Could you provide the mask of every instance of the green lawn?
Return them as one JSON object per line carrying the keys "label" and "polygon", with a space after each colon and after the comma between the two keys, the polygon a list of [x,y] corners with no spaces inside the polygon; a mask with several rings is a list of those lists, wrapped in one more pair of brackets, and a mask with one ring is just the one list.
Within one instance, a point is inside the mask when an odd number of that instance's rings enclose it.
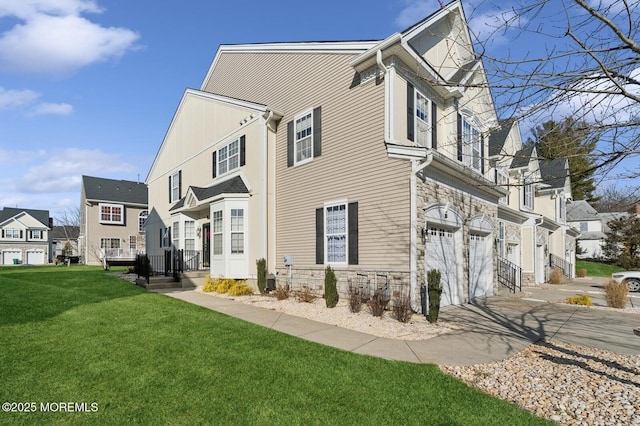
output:
{"label": "green lawn", "polygon": [[576,260],[576,271],[583,269],[587,269],[587,276],[596,277],[611,277],[612,273],[625,270],[618,266],[613,265],[605,263],[580,260]]}
{"label": "green lawn", "polygon": [[[506,403],[479,392],[441,373],[435,366],[393,362],[354,354],[305,341],[164,296],[148,292],[99,269],[80,266],[64,267],[23,267],[0,267],[0,402],[36,402],[38,413],[0,413],[0,424],[231,424],[250,425],[341,424],[508,425],[549,423]],[[97,403],[97,412],[40,412],[40,403]]]}

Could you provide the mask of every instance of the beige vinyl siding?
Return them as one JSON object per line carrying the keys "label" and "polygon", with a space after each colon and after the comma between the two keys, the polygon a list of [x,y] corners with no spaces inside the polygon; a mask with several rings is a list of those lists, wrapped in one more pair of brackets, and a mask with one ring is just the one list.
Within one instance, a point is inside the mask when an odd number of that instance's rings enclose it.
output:
{"label": "beige vinyl siding", "polygon": [[[265,104],[281,112],[284,116],[279,125],[276,146],[276,224],[277,230],[276,263],[281,267],[283,255],[294,255],[295,267],[315,267],[315,210],[324,206],[325,202],[339,200],[359,203],[359,268],[392,268],[409,270],[409,178],[410,168],[408,162],[388,159],[384,144],[384,86],[373,81],[351,88],[355,71],[347,64],[354,56],[342,54],[278,53],[241,53],[227,52],[220,55],[210,79],[204,86],[206,91]],[[309,163],[287,168],[287,125],[296,115],[316,107],[322,107],[322,155]],[[238,70],[242,70],[243,79],[237,79]]]}

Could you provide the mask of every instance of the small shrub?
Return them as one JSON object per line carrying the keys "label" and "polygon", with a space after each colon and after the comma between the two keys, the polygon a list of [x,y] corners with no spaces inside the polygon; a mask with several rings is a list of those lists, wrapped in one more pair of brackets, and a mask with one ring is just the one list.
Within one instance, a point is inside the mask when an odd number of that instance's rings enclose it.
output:
{"label": "small shrub", "polygon": [[288,286],[278,286],[274,291],[275,296],[277,300],[284,300],[289,298],[290,294],[290,290]]}
{"label": "small shrub", "polygon": [[304,286],[302,290],[297,291],[295,294],[296,300],[301,303],[312,303],[316,300],[318,296],[308,287]]}
{"label": "small shrub", "polygon": [[566,303],[575,305],[592,306],[593,306],[593,304],[592,299],[590,295],[582,294],[583,295],[575,296],[570,296],[566,298]]}
{"label": "small shrub", "polygon": [[398,296],[394,297],[392,310],[393,316],[396,319],[400,322],[405,323],[409,322],[413,314],[413,309],[412,311],[410,297],[401,292]]}
{"label": "small shrub", "polygon": [[357,313],[361,311],[363,302],[361,293],[361,289],[350,280],[349,279],[348,286],[348,299],[350,312]]}
{"label": "small shrub", "polygon": [[223,294],[228,292],[235,282],[235,280],[231,279],[220,278],[216,289],[216,293]]}
{"label": "small shrub", "polygon": [[551,270],[549,281],[550,284],[563,284],[564,282],[564,278],[563,271],[560,269],[555,269]]}
{"label": "small shrub", "polygon": [[443,291],[441,281],[441,272],[435,268],[427,272],[427,287],[429,302],[427,318],[430,323],[436,323],[439,316],[441,297]]}
{"label": "small shrub", "polygon": [[263,258],[261,258],[256,261],[257,269],[257,286],[260,293],[264,293],[266,284],[267,269],[266,268],[266,260]]}
{"label": "small shrub", "polygon": [[325,299],[327,308],[332,308],[336,306],[338,301],[337,283],[337,279],[333,270],[330,266],[327,266],[325,272]]}
{"label": "small shrub", "polygon": [[246,284],[245,280],[239,280],[234,283],[229,289],[227,293],[232,296],[253,295],[253,288]]}
{"label": "small shrub", "polygon": [[628,293],[629,289],[626,283],[619,283],[611,279],[604,287],[607,304],[610,307],[622,309],[626,306],[627,298]]}
{"label": "small shrub", "polygon": [[369,300],[367,304],[369,310],[372,315],[378,317],[382,317],[387,306],[389,301],[385,294],[385,291],[382,289],[377,289],[374,293]]}
{"label": "small shrub", "polygon": [[579,269],[577,272],[577,277],[582,278],[586,277],[587,275],[587,270],[583,268],[584,269]]}
{"label": "small shrub", "polygon": [[203,287],[203,292],[216,292],[217,288],[217,281],[212,279],[210,276],[207,276],[205,280],[205,284]]}

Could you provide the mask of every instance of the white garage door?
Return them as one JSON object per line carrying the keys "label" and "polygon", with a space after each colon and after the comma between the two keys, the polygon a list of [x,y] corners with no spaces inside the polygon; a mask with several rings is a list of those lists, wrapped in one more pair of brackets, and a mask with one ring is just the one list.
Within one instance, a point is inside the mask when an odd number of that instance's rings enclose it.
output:
{"label": "white garage door", "polygon": [[441,306],[462,303],[462,292],[460,288],[460,281],[458,277],[458,260],[455,255],[455,250],[454,231],[450,229],[437,227],[430,227],[428,231],[428,237],[425,243],[425,270],[427,272],[435,268],[441,272],[441,282],[443,290],[441,302]]}
{"label": "white garage door", "polygon": [[45,264],[44,253],[44,251],[29,251],[25,254],[27,255],[27,264],[34,265],[41,265]]}
{"label": "white garage door", "polygon": [[469,294],[471,299],[479,297],[488,296],[492,295],[492,264],[491,253],[487,253],[487,243],[488,237],[477,233],[470,233],[469,256]]}
{"label": "white garage door", "polygon": [[14,259],[21,259],[21,251],[17,250],[7,250],[2,252],[2,264],[5,265],[10,265],[14,264]]}

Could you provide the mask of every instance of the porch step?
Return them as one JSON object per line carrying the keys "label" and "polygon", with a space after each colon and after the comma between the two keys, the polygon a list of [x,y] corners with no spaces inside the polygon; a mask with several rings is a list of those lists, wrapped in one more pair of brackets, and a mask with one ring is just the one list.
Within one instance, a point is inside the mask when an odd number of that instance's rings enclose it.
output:
{"label": "porch step", "polygon": [[177,288],[182,288],[181,282],[175,282],[172,276],[167,277],[163,276],[155,276],[149,278],[149,283],[147,283],[145,278],[140,278],[136,279],[136,285],[142,286],[148,290],[168,289]]}
{"label": "porch step", "polygon": [[195,288],[204,285],[206,279],[210,274],[209,270],[198,270],[196,271],[186,271],[181,274],[182,288]]}

